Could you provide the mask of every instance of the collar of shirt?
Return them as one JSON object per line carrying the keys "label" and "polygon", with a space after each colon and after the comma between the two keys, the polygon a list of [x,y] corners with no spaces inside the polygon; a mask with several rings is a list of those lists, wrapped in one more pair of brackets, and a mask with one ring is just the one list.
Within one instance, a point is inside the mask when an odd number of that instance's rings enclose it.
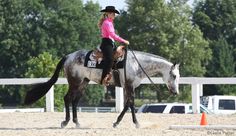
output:
{"label": "collar of shirt", "polygon": [[113,23],[113,20],[110,18],[109,18],[104,19],[110,22]]}

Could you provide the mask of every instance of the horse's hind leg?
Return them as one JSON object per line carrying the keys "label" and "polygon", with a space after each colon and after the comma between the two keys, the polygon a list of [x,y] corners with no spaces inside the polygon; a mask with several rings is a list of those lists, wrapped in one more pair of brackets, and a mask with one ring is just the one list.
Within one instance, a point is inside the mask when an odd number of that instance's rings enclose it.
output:
{"label": "horse's hind leg", "polygon": [[77,107],[80,97],[80,95],[75,95],[77,96],[73,99],[72,104],[73,120],[73,121],[76,125],[76,126],[78,129],[80,125],[78,121],[77,114]]}
{"label": "horse's hind leg", "polygon": [[70,112],[69,108],[71,101],[71,93],[70,88],[69,90],[65,96],[64,97],[64,101],[66,114],[65,121],[64,120],[61,124],[61,128],[64,128],[68,123],[70,119]]}
{"label": "horse's hind leg", "polygon": [[75,85],[69,84],[69,90],[65,96],[64,98],[65,108],[66,113],[65,122],[64,120],[61,124],[61,128],[62,128],[66,127],[68,123],[70,120],[70,103],[72,102],[73,118],[73,122],[77,122],[76,121],[74,121],[78,119],[74,119],[74,107],[76,108],[78,102],[78,98],[77,93],[79,92],[78,89],[78,85]]}
{"label": "horse's hind leg", "polygon": [[75,92],[73,93],[75,93],[72,101],[72,107],[73,117],[73,121],[76,125],[77,129],[80,125],[78,121],[77,114],[77,109],[78,103],[80,99],[83,95],[85,90],[85,87],[88,85],[89,81],[88,79],[84,79],[83,81],[79,86],[77,91]]}

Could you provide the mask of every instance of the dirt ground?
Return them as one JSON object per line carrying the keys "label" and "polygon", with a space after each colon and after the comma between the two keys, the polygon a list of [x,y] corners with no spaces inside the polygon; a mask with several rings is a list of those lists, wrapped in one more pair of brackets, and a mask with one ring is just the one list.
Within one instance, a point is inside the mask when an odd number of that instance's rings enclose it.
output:
{"label": "dirt ground", "polygon": [[[62,129],[60,127],[61,121],[65,120],[64,119],[64,113],[60,112],[53,113],[0,113],[0,136],[63,136],[236,136],[236,130],[222,129],[218,130],[206,129],[197,129],[193,130],[185,129],[170,129],[171,125],[200,125],[201,114],[137,114],[137,118],[140,124],[140,128],[136,129],[134,124],[132,122],[131,114],[127,113],[117,128],[112,127],[113,122],[117,119],[118,113],[78,113],[78,117],[81,127],[79,128],[75,128],[75,124],[71,121],[66,128]],[[207,115],[207,121],[209,125],[236,125],[236,115]]]}

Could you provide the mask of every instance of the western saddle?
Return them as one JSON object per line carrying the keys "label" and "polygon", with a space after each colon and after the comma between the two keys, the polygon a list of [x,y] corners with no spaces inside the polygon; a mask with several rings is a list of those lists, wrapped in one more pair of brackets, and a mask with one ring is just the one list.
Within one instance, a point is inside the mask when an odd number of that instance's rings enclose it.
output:
{"label": "western saddle", "polygon": [[[91,60],[95,60],[99,63],[101,62],[103,58],[103,54],[100,48],[100,46],[99,46],[91,53],[90,58]],[[119,45],[113,53],[113,59],[114,61],[118,61],[120,59],[118,58],[123,58],[123,57],[125,53],[125,46],[121,45],[120,47]],[[103,80],[102,83],[103,85],[107,86],[109,85],[109,81],[110,81],[112,77],[112,73],[110,71]]]}
{"label": "western saddle", "polygon": [[[99,62],[101,62],[103,58],[103,54],[99,46],[91,53],[90,59],[95,60]],[[114,60],[118,60],[120,58],[124,56],[125,52],[125,46],[121,45],[120,47],[119,45],[113,53],[113,58]]]}

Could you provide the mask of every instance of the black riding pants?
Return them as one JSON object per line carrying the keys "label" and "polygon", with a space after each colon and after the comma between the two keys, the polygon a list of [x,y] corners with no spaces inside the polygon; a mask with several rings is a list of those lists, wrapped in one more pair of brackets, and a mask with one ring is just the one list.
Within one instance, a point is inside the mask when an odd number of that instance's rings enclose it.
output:
{"label": "black riding pants", "polygon": [[111,71],[113,63],[113,50],[114,44],[112,40],[108,38],[103,38],[102,41],[100,49],[102,50],[103,56],[104,65],[103,66],[102,78],[100,79],[102,79],[101,81],[102,83],[102,81],[109,72]]}

